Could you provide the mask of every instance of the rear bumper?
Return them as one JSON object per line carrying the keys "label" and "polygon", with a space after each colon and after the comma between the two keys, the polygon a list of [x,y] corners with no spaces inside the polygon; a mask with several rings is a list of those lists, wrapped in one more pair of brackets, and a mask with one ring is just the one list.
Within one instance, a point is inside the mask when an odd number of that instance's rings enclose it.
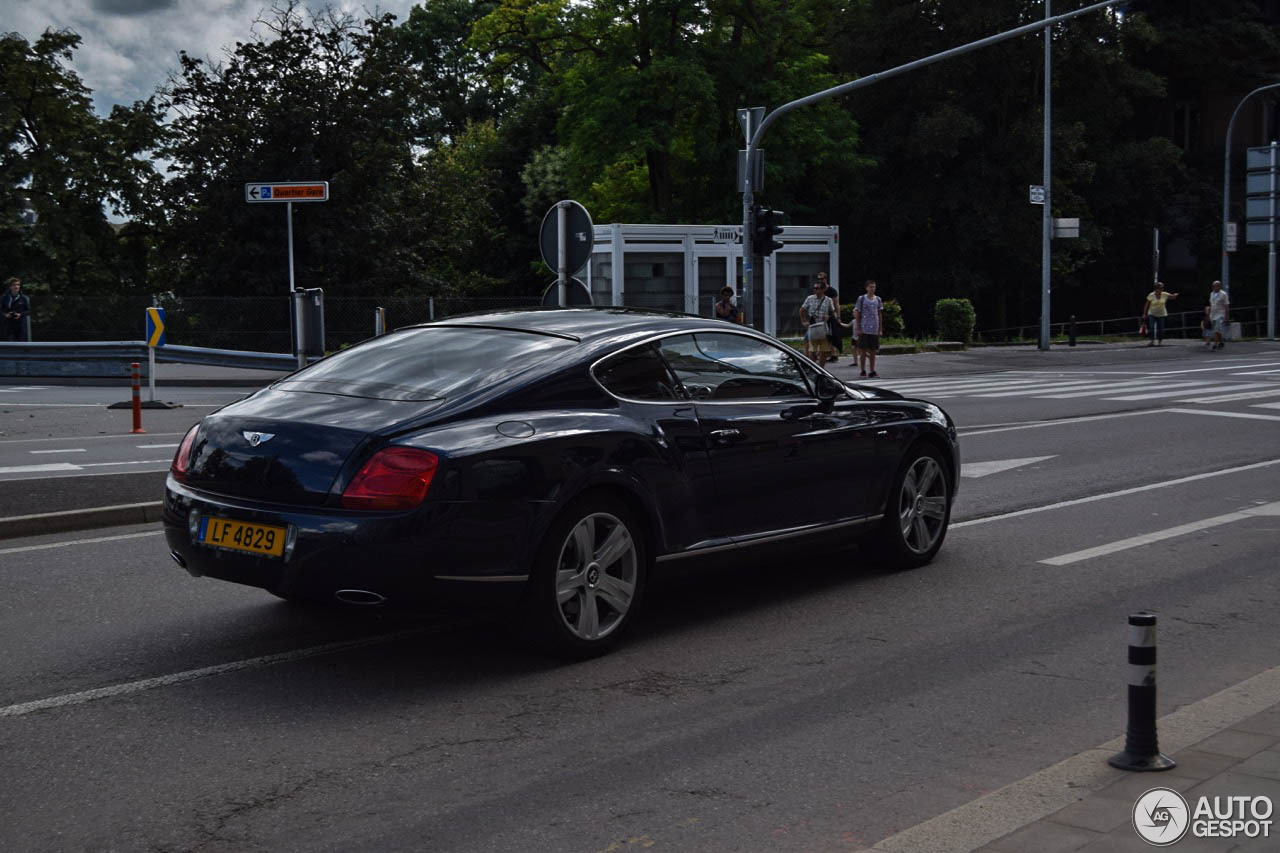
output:
{"label": "rear bumper", "polygon": [[[259,587],[285,597],[335,602],[339,591],[350,590],[372,593],[387,603],[417,606],[456,601],[514,602],[522,594],[532,558],[530,533],[539,505],[527,502],[504,505],[491,502],[435,502],[406,513],[379,513],[305,507],[285,507],[203,493],[168,478],[162,515],[167,545],[190,574]],[[281,559],[215,548],[194,542],[188,526],[193,513],[288,528],[292,546]]]}

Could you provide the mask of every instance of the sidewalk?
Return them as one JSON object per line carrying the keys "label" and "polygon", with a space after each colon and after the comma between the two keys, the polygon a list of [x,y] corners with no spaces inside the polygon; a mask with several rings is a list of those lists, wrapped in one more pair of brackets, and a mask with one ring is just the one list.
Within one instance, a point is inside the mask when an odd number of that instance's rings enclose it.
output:
{"label": "sidewalk", "polygon": [[[1170,793],[1156,794],[1156,801],[1170,808],[1169,829],[1154,828],[1145,810],[1138,810],[1138,822],[1176,853],[1227,853],[1231,851],[1276,851],[1280,845],[1280,745],[1280,670],[1279,666],[1162,717],[1157,724],[1162,752],[1177,762],[1176,767],[1164,772],[1129,772],[1109,767],[1107,758],[1124,748],[1123,735],[873,845],[873,853],[1027,853],[1068,853],[1136,853],[1154,848],[1135,828],[1135,810],[1139,798],[1156,787],[1178,793],[1185,805]],[[1226,809],[1228,797],[1258,798],[1262,820],[1270,820],[1269,834],[1263,837],[1260,824],[1242,827],[1257,834],[1252,838],[1237,830],[1232,837],[1206,837],[1207,821],[1196,817],[1197,808]],[[1246,823],[1254,817],[1251,805],[1244,805]],[[1272,814],[1266,814],[1264,798],[1269,799]],[[1168,841],[1181,832],[1180,840]]]}

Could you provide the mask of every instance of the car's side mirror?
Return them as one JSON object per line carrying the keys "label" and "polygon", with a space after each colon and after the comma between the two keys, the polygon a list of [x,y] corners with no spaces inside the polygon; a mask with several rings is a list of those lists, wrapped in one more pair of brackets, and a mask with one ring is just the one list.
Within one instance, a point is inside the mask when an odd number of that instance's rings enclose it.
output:
{"label": "car's side mirror", "polygon": [[843,384],[828,374],[819,374],[815,384],[817,396],[820,403],[820,408],[824,411],[830,411],[836,399],[845,393],[845,388]]}

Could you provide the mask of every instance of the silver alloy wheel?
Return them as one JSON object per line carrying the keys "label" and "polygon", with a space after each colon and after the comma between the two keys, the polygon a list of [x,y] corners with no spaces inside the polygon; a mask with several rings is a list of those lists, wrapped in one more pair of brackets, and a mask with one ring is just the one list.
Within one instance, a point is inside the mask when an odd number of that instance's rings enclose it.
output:
{"label": "silver alloy wheel", "polygon": [[914,553],[920,555],[926,554],[935,546],[943,532],[947,517],[947,488],[946,479],[939,464],[932,456],[922,455],[913,462],[904,476],[898,502],[898,518],[904,544]]}
{"label": "silver alloy wheel", "polygon": [[569,532],[560,550],[555,577],[558,613],[565,626],[579,639],[591,641],[602,639],[613,631],[623,622],[635,596],[639,562],[636,545],[626,525],[610,513],[598,512],[581,519]]}

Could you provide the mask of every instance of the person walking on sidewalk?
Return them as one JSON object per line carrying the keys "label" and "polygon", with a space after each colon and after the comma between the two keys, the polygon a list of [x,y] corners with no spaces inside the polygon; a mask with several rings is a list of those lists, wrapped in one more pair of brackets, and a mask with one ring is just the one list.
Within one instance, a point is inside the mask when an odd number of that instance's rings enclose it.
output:
{"label": "person walking on sidewalk", "polygon": [[[865,284],[865,294],[858,297],[855,304],[853,325],[857,336],[857,344],[861,377],[878,378],[876,367],[876,357],[883,326],[883,302],[876,294],[876,282],[868,279]],[[870,365],[869,374],[866,366],[869,359]]]}
{"label": "person walking on sidewalk", "polygon": [[1147,295],[1142,311],[1142,321],[1146,324],[1150,340],[1147,346],[1157,346],[1162,345],[1165,324],[1168,316],[1167,302],[1177,298],[1179,294],[1165,292],[1163,282],[1156,281],[1152,292]]}
{"label": "person walking on sidewalk", "polygon": [[1219,350],[1224,348],[1225,333],[1229,312],[1229,296],[1223,289],[1221,281],[1215,280],[1212,284],[1206,312],[1213,335],[1212,349]]}

